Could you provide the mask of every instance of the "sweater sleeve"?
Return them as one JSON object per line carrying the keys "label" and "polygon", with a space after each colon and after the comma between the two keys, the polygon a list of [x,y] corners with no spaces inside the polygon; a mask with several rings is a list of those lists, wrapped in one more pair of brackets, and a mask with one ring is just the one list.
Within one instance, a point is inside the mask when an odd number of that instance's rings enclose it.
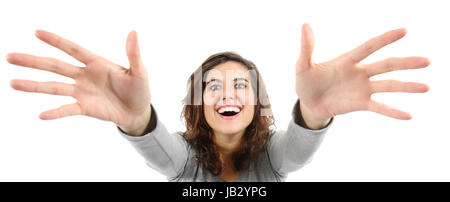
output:
{"label": "sweater sleeve", "polygon": [[177,176],[182,170],[187,159],[188,151],[187,143],[180,132],[174,133],[169,133],[165,127],[158,118],[156,112],[152,105],[151,119],[143,135],[141,136],[131,136],[127,134],[118,127],[117,127],[121,135],[130,142],[133,147],[143,156],[148,166],[163,174],[169,178]]}
{"label": "sweater sleeve", "polygon": [[273,169],[281,175],[287,175],[287,173],[295,171],[301,168],[312,160],[312,157],[320,145],[326,132],[329,128],[334,118],[332,118],[328,125],[324,128],[317,130],[308,129],[304,123],[299,106],[299,102],[298,100],[293,109],[293,118],[290,122],[286,131],[276,131],[272,136],[268,144],[268,151],[271,161]]}

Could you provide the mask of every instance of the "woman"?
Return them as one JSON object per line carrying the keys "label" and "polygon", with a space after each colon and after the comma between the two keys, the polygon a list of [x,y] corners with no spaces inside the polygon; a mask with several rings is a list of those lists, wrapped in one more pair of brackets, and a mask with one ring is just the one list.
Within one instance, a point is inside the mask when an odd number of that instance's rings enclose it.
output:
{"label": "woman", "polygon": [[7,54],[7,61],[13,64],[54,72],[74,79],[74,84],[12,80],[10,84],[16,90],[44,93],[74,97],[77,102],[41,113],[39,117],[44,120],[50,120],[72,115],[84,115],[114,122],[124,137],[130,141],[145,158],[150,166],[167,176],[169,181],[284,181],[288,173],[299,169],[309,161],[320,143],[334,116],[358,110],[367,110],[398,119],[407,120],[411,118],[409,114],[372,100],[371,94],[381,92],[399,92],[422,93],[429,89],[426,84],[389,80],[371,81],[370,77],[395,70],[423,68],[429,65],[428,59],[421,57],[391,58],[370,64],[358,63],[377,50],[403,37],[407,32],[403,29],[393,30],[370,40],[358,47],[330,61],[322,63],[313,63],[311,59],[314,46],[314,38],[310,27],[305,23],[302,28],[301,52],[296,64],[296,91],[298,98],[293,111],[293,118],[286,131],[272,131],[273,118],[270,112],[270,107],[263,83],[254,64],[236,54],[228,52],[216,54],[207,59],[202,65],[189,79],[188,90],[182,115],[186,123],[186,132],[170,134],[158,119],[155,110],[151,105],[151,97],[146,70],[140,56],[136,32],[131,32],[128,37],[126,49],[130,65],[129,69],[124,68],[94,54],[74,43],[49,32],[38,30],[35,35],[43,41],[62,50],[85,64],[85,69],[54,59],[16,53]]}

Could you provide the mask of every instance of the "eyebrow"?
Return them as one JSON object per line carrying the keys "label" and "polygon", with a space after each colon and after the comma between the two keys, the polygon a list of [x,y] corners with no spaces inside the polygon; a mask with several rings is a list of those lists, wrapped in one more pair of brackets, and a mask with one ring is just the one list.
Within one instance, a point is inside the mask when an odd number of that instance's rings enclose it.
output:
{"label": "eyebrow", "polygon": [[[221,79],[213,78],[212,79],[206,82],[206,86],[207,85],[212,82],[222,82],[222,81]],[[247,82],[248,84],[248,80],[244,78],[236,78],[232,81],[236,82],[238,81],[242,81],[240,80]]]}

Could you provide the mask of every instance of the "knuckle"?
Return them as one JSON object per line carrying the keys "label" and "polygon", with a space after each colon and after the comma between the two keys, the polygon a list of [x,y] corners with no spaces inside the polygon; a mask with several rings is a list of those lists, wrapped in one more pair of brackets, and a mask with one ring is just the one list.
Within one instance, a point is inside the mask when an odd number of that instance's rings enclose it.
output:
{"label": "knuckle", "polygon": [[397,59],[393,57],[389,58],[386,60],[386,64],[385,67],[387,71],[388,72],[393,71],[396,64]]}
{"label": "knuckle", "polygon": [[49,67],[49,71],[53,72],[57,72],[58,68],[59,70],[60,61],[56,59],[52,58],[50,58],[50,63],[48,69]]}
{"label": "knuckle", "polygon": [[393,90],[394,82],[393,80],[390,80],[386,82],[385,89],[390,92],[394,91]]}
{"label": "knuckle", "polygon": [[56,85],[56,83],[51,83],[50,87],[50,91],[49,91],[51,94],[58,95],[59,90]]}
{"label": "knuckle", "polygon": [[78,45],[74,45],[70,47],[69,51],[69,55],[74,56],[74,55],[78,55],[79,51],[80,53],[80,47]]}
{"label": "knuckle", "polygon": [[371,43],[364,43],[363,48],[364,50],[370,53],[374,52],[376,50],[374,45]]}

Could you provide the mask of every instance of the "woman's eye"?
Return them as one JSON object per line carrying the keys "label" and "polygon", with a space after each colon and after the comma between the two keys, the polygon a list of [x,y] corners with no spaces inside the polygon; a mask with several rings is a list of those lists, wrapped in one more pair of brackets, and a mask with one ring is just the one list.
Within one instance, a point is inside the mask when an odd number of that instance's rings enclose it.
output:
{"label": "woman's eye", "polygon": [[242,83],[240,84],[235,84],[235,88],[238,89],[245,89],[246,87],[246,85]]}
{"label": "woman's eye", "polygon": [[221,89],[221,86],[217,85],[213,85],[208,88],[212,91],[213,91]]}

